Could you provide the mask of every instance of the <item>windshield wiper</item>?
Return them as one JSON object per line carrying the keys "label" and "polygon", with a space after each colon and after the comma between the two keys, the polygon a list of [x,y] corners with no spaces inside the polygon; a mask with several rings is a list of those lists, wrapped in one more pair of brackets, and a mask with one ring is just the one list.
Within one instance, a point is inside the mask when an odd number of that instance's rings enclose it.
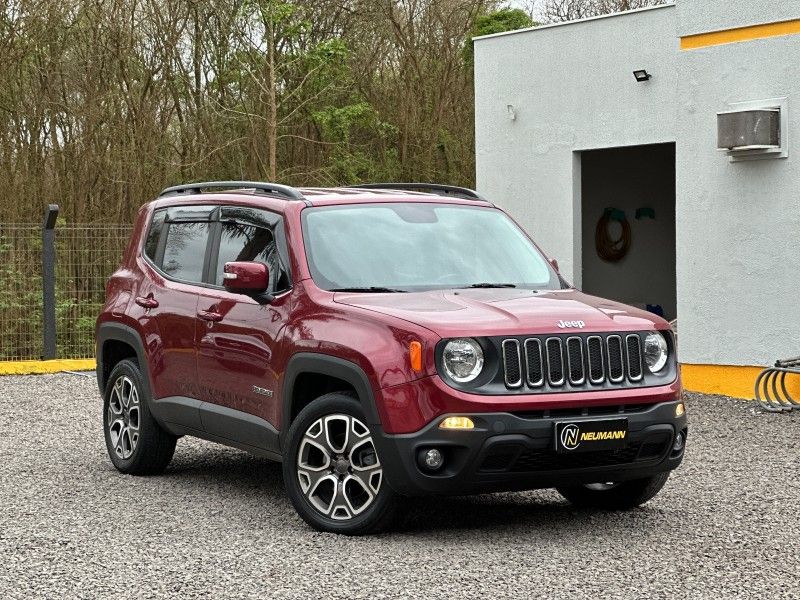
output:
{"label": "windshield wiper", "polygon": [[493,283],[484,282],[480,283],[477,283],[466,286],[460,289],[475,288],[515,288],[516,286],[515,284],[507,283]]}
{"label": "windshield wiper", "polygon": [[336,292],[353,292],[376,293],[406,293],[407,290],[376,286],[371,286],[367,287],[351,287],[335,288],[328,291]]}

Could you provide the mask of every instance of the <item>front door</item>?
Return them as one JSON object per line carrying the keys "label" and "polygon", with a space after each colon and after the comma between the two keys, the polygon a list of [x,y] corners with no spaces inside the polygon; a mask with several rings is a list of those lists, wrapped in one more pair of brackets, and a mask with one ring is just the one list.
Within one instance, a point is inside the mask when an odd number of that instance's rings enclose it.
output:
{"label": "front door", "polygon": [[[269,447],[271,440],[263,440],[262,429],[274,429],[278,414],[277,405],[278,398],[274,354],[290,310],[289,277],[285,259],[281,258],[282,222],[279,216],[264,210],[240,207],[223,207],[214,249],[212,253],[210,274],[212,286],[199,291],[196,337],[198,380],[202,395],[200,399],[215,406],[204,420],[204,427],[209,433],[258,447]],[[222,287],[224,263],[234,261],[258,261],[267,265],[270,272],[270,291],[275,298],[268,303],[261,299],[227,291]]]}

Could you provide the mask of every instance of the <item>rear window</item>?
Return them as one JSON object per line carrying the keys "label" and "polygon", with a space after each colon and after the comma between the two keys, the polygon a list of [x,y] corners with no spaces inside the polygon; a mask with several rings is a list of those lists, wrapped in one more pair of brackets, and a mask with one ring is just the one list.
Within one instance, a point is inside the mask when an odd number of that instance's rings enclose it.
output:
{"label": "rear window", "polygon": [[205,255],[210,229],[208,222],[179,222],[170,224],[167,235],[162,265],[163,271],[173,278],[193,282],[202,282]]}

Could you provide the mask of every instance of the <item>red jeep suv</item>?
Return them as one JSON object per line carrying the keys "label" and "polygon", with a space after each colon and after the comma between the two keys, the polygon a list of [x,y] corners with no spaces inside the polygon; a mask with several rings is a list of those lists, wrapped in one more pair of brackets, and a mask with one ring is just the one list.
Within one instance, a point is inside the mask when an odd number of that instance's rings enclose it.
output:
{"label": "red jeep suv", "polygon": [[112,275],[96,330],[97,376],[104,403],[105,440],[111,460],[119,471],[135,474],[159,473],[169,465],[178,437],[192,435],[281,461],[288,496],[301,517],[318,530],[354,535],[385,529],[402,496],[476,493],[554,487],[573,504],[611,509],[633,508],[654,497],[683,458],[687,426],[673,336],[667,323],[653,314],[585,294],[571,287],[519,226],[501,210],[471,190],[435,184],[375,184],[333,189],[302,189],[262,182],[208,182],[171,187],[141,209],[121,267]]}

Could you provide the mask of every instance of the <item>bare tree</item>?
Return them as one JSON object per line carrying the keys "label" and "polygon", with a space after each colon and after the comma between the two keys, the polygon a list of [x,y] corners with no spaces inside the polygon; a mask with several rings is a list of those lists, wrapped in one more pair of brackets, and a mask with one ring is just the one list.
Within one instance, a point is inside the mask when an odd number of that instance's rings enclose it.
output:
{"label": "bare tree", "polygon": [[331,185],[369,180],[410,179],[472,184],[474,175],[472,71],[462,52],[477,18],[499,7],[499,0],[129,0],[0,0],[0,221],[38,222],[43,203],[58,202],[67,221],[130,222],[140,205],[168,184],[205,179],[275,179],[292,184]]}
{"label": "bare tree", "polygon": [[600,15],[637,9],[666,3],[666,0],[533,0],[528,3],[529,10],[533,15],[541,18],[546,22],[562,22],[591,17]]}

